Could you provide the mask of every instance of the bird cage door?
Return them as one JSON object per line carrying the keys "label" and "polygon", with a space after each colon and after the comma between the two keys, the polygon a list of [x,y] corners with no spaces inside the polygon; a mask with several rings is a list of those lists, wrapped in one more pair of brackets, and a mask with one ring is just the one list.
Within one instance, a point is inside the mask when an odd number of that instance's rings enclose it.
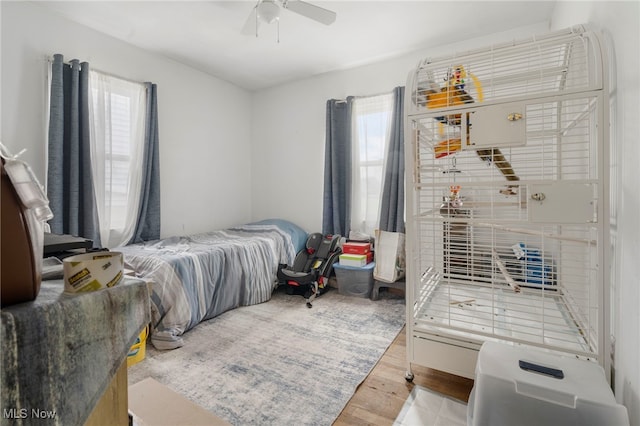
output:
{"label": "bird cage door", "polygon": [[597,199],[595,193],[596,186],[589,184],[563,182],[556,182],[548,184],[530,184],[529,215],[531,222],[564,223],[597,223]]}
{"label": "bird cage door", "polygon": [[480,108],[474,109],[469,118],[469,133],[470,147],[475,149],[483,147],[493,147],[514,146],[523,145],[525,141],[526,122],[525,109],[525,103],[518,102],[504,105],[496,105],[484,108]]}

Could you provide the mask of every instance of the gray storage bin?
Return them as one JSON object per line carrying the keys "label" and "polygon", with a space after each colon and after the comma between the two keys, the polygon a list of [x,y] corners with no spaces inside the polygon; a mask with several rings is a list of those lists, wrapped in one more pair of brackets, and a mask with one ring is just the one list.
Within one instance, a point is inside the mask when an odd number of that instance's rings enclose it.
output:
{"label": "gray storage bin", "polygon": [[373,286],[373,270],[375,266],[375,262],[372,262],[362,267],[356,267],[340,265],[339,263],[334,264],[334,269],[336,273],[336,278],[340,295],[341,294],[351,296],[366,298],[370,297]]}

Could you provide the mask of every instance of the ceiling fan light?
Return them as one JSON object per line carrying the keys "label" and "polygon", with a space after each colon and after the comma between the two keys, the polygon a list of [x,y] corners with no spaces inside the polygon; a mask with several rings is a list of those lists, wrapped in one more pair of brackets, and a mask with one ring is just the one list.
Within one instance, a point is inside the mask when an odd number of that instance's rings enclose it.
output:
{"label": "ceiling fan light", "polygon": [[257,7],[258,17],[263,21],[268,24],[270,24],[277,20],[279,17],[280,8],[275,2],[268,0],[263,0]]}

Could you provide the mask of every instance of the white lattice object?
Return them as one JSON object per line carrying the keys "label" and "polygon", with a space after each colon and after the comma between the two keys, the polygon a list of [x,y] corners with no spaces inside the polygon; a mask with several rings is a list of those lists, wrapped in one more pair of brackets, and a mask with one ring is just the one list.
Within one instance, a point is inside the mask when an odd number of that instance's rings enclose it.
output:
{"label": "white lattice object", "polygon": [[608,303],[609,282],[607,245],[609,240],[608,107],[605,58],[597,36],[586,27],[580,26],[507,44],[423,61],[408,75],[406,103],[407,273],[408,375],[410,379],[412,362],[472,378],[478,350],[483,341],[491,340],[530,345],[591,360],[610,370]]}

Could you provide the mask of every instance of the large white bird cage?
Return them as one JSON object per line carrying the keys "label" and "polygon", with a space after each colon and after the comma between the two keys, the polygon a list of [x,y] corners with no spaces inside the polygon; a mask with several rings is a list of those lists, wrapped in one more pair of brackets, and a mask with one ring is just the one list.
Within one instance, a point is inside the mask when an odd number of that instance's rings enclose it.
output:
{"label": "large white bird cage", "polygon": [[411,363],[473,378],[478,349],[484,341],[493,340],[539,347],[599,362],[609,376],[610,364],[608,243],[609,239],[608,110],[604,56],[597,36],[585,26],[578,27],[484,49],[423,61],[409,75],[405,100],[407,220],[407,379],[412,380]]}

